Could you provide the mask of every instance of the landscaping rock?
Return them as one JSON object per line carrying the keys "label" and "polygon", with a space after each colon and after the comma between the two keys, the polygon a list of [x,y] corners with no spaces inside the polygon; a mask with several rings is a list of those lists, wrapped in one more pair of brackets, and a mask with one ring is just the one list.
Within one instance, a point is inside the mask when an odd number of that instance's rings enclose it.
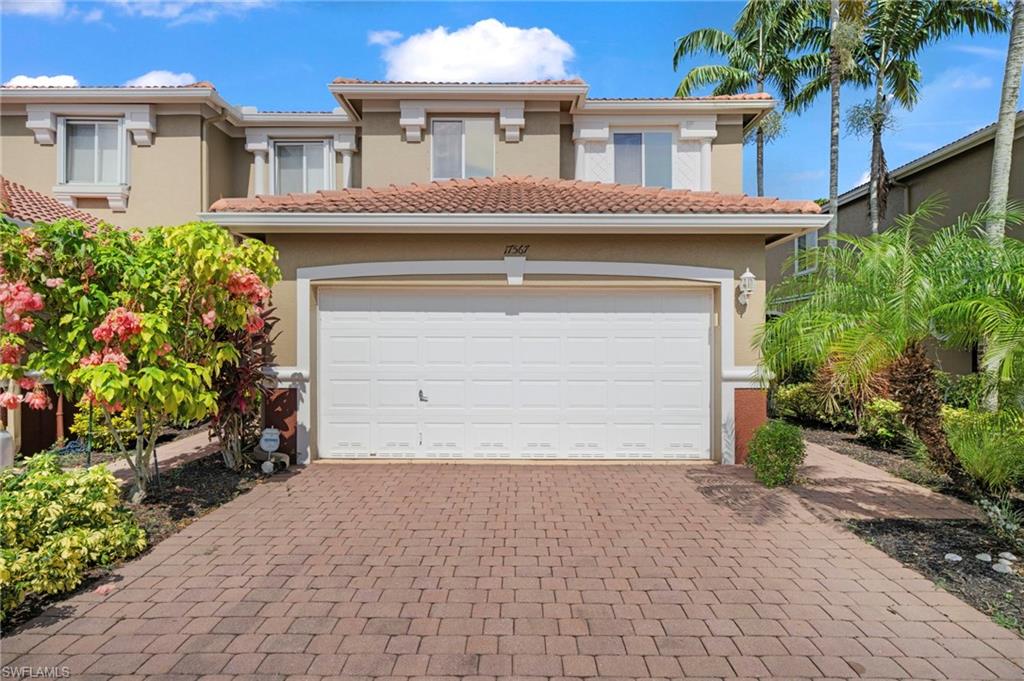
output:
{"label": "landscaping rock", "polygon": [[1008,574],[1012,573],[1012,569],[1009,563],[998,562],[992,565],[992,569],[997,572],[1003,574]]}
{"label": "landscaping rock", "polygon": [[955,553],[947,553],[944,557],[946,561],[953,562],[958,562],[962,560],[962,556]]}
{"label": "landscaping rock", "polygon": [[992,558],[990,554],[986,553],[980,553],[975,556],[976,559],[983,562],[992,562]]}
{"label": "landscaping rock", "polygon": [[1000,559],[1007,561],[1013,562],[1019,559],[1013,554],[1009,552],[1001,552],[999,555]]}

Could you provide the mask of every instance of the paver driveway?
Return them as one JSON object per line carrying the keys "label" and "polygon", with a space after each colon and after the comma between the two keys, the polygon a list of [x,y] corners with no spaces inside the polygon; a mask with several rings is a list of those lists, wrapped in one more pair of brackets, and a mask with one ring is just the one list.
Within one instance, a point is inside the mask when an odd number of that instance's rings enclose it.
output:
{"label": "paver driveway", "polygon": [[15,667],[67,666],[73,678],[196,678],[259,677],[479,677],[934,678],[1024,678],[1024,641],[816,513],[792,492],[763,490],[737,468],[684,465],[317,465],[298,475],[266,484],[214,512],[120,571],[116,590],[78,595],[3,643],[4,662]]}

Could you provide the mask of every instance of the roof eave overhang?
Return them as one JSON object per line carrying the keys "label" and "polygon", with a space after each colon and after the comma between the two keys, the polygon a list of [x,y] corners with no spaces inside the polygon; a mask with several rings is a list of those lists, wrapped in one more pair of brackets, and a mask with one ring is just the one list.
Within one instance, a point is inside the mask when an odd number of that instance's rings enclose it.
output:
{"label": "roof eave overhang", "polygon": [[776,102],[772,100],[680,100],[657,101],[629,100],[599,101],[587,100],[574,113],[581,115],[604,115],[620,113],[653,113],[657,114],[672,113],[706,112],[717,113],[748,113],[752,115],[762,115],[775,107]]}
{"label": "roof eave overhang", "polygon": [[713,213],[661,214],[544,214],[522,213],[498,214],[438,213],[424,214],[382,213],[242,212],[207,212],[199,214],[200,219],[220,224],[238,233],[353,233],[460,234],[512,233],[523,234],[559,233],[564,234],[701,234],[734,235],[753,234],[778,237],[781,241],[820,229],[828,223],[829,216],[823,214]]}
{"label": "roof eave overhang", "polygon": [[215,89],[203,87],[161,88],[92,87],[44,88],[23,88],[13,87],[0,90],[3,99],[10,102],[33,104],[60,103],[71,101],[94,103],[123,102],[150,103],[211,103],[225,108],[230,106]]}

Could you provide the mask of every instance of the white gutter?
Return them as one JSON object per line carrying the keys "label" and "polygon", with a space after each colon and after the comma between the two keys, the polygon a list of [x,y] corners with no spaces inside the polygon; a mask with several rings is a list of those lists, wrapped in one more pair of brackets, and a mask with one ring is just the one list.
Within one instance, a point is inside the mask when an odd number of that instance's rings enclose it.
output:
{"label": "white gutter", "polygon": [[827,226],[830,217],[826,214],[547,214],[522,213],[494,214],[445,213],[419,214],[415,213],[205,212],[199,214],[200,220],[213,222],[237,231],[349,233],[515,233],[522,234],[545,233],[694,234],[782,234],[794,237]]}
{"label": "white gutter", "polygon": [[717,100],[677,99],[675,100],[585,100],[575,113],[579,115],[597,114],[634,113],[638,111],[662,113],[670,112],[711,111],[723,113],[738,111],[754,113],[773,109],[776,104],[775,100]]}

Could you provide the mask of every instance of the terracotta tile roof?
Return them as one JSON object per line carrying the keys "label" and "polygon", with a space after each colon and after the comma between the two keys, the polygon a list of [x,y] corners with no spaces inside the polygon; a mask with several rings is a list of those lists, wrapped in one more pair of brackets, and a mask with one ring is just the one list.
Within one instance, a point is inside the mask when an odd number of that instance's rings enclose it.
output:
{"label": "terracotta tile roof", "polygon": [[218,200],[209,208],[213,212],[299,213],[459,213],[492,214],[526,213],[535,214],[729,214],[738,213],[815,214],[820,212],[819,206],[812,201],[792,201],[708,192],[648,188],[632,185],[507,176],[498,178],[436,181],[432,183],[319,192],[314,194],[265,195],[252,198],[231,198]]}
{"label": "terracotta tile roof", "polygon": [[95,216],[80,210],[66,206],[50,196],[31,190],[0,175],[0,212],[12,219],[25,222],[52,222],[62,218],[74,219],[93,226],[103,222]]}
{"label": "terracotta tile roof", "polygon": [[523,81],[409,81],[383,80],[366,80],[355,78],[339,77],[334,79],[334,84],[361,84],[382,85],[386,84],[403,85],[586,85],[585,81],[579,78],[563,79],[554,79]]}

